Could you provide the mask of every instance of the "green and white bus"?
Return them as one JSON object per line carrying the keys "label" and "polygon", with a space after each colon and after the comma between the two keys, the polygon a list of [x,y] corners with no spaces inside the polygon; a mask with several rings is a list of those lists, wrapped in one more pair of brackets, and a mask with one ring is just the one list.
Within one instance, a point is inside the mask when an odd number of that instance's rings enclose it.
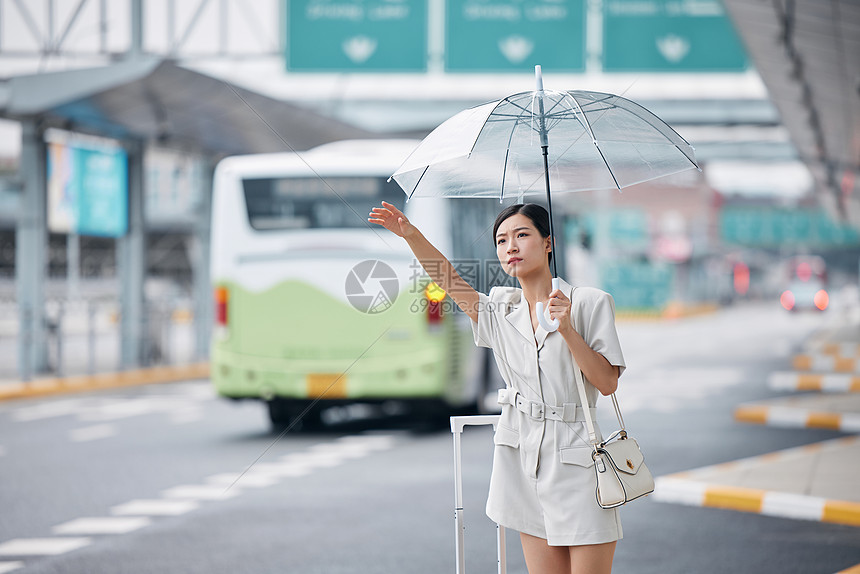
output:
{"label": "green and white bus", "polygon": [[419,142],[412,140],[356,140],[330,143],[305,152],[235,156],[222,160],[215,169],[212,212],[211,272],[216,304],[216,320],[211,349],[211,378],[218,393],[227,398],[265,400],[274,426],[292,424],[303,412],[302,425],[314,427],[326,407],[356,403],[407,406],[424,416],[479,405],[488,391],[489,359],[472,342],[468,317],[429,279],[402,239],[366,221],[371,208],[385,200],[398,206],[444,254],[453,260],[485,261],[494,256],[488,228],[479,239],[480,231],[494,220],[493,201],[462,199],[414,199],[406,204],[404,192],[388,177]]}

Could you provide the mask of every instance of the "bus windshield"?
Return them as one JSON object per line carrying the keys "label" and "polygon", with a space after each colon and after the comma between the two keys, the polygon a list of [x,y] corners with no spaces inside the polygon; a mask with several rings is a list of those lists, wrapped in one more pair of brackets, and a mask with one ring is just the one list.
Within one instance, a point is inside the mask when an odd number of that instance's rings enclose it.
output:
{"label": "bus windshield", "polygon": [[242,181],[250,225],[257,230],[273,230],[323,228],[367,228],[367,212],[383,200],[400,206],[404,193],[395,182],[387,182],[385,177],[299,177],[295,178],[249,178]]}

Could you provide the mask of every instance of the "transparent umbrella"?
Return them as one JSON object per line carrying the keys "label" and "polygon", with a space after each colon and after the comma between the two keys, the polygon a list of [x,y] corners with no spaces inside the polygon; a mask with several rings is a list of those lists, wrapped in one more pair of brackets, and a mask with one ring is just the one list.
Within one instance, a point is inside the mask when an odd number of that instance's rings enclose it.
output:
{"label": "transparent umbrella", "polygon": [[[540,66],[536,66],[536,90],[520,93],[464,110],[442,123],[423,140],[392,176],[409,198],[416,197],[496,197],[501,203],[505,198],[545,193],[549,209],[551,233],[554,245],[552,194],[558,193],[626,187],[693,168],[698,169],[693,150],[689,143],[658,117],[640,105],[617,95],[587,91],[544,91]],[[549,332],[553,324],[544,317],[542,305],[538,303],[538,318]],[[558,285],[556,262],[553,258],[553,289]]]}

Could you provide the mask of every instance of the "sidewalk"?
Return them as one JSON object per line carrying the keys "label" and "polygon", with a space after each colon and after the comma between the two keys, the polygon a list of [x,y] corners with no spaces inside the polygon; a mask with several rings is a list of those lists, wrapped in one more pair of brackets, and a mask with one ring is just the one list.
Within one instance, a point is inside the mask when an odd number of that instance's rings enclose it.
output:
{"label": "sidewalk", "polygon": [[[727,509],[780,517],[825,522],[860,527],[860,435],[854,435],[664,476],[657,478],[654,498],[664,502]],[[781,393],[792,392],[796,394],[737,406],[734,418],[741,423],[753,423],[779,427],[824,428],[850,433],[860,433],[860,352],[860,305],[834,316],[829,325],[813,335],[807,343],[803,353],[794,358],[791,370],[772,373],[768,380],[768,388]],[[860,563],[840,572],[860,574]]]}
{"label": "sidewalk", "polygon": [[771,516],[829,522],[860,527],[860,485],[857,478],[860,474],[860,437],[854,436],[804,446],[660,477],[656,481],[655,498],[659,501],[753,512]]}

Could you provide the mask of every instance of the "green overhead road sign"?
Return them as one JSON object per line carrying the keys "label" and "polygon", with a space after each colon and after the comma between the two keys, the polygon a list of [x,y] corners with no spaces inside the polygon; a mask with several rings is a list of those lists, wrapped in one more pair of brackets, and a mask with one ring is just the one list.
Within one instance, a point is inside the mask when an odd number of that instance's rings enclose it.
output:
{"label": "green overhead road sign", "polygon": [[746,68],[747,61],[745,53],[732,24],[719,0],[604,0],[603,70],[610,71],[696,72],[741,71]]}
{"label": "green overhead road sign", "polygon": [[535,64],[541,64],[546,71],[584,71],[585,37],[584,0],[448,0],[446,18],[445,67],[447,71],[464,72],[516,72],[533,70]]}
{"label": "green overhead road sign", "polygon": [[343,72],[411,72],[427,70],[427,0],[287,0],[287,27],[286,56],[287,68],[292,71]]}

